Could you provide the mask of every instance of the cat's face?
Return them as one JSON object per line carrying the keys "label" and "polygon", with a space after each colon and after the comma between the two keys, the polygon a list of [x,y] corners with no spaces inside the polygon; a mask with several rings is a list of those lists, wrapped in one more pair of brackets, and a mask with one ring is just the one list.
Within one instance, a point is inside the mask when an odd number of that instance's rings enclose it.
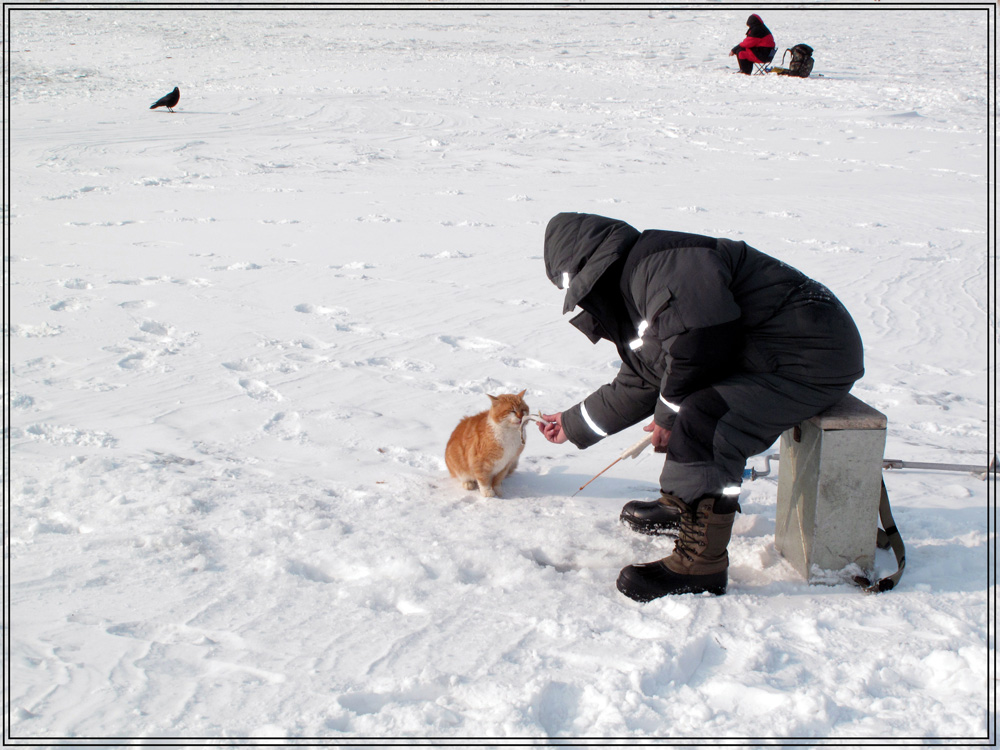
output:
{"label": "cat's face", "polygon": [[498,396],[492,396],[487,394],[491,401],[491,416],[496,423],[507,423],[520,425],[530,412],[528,405],[523,399],[526,389],[517,394],[502,394]]}

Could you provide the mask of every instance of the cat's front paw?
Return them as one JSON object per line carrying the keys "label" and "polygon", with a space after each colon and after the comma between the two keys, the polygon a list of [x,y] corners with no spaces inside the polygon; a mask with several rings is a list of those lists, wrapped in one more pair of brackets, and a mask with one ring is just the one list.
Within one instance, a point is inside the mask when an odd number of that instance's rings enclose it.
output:
{"label": "cat's front paw", "polygon": [[480,485],[480,491],[483,497],[491,498],[497,496],[498,493],[495,492],[493,487],[486,485]]}

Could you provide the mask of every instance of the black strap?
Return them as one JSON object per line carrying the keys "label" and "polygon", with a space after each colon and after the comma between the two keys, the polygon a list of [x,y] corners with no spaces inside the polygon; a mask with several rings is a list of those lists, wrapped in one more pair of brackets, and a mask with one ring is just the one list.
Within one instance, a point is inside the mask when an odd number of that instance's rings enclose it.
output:
{"label": "black strap", "polygon": [[896,557],[898,568],[896,572],[873,583],[864,576],[857,576],[853,579],[867,593],[879,593],[893,589],[899,581],[905,567],[905,547],[892,516],[886,487],[883,479],[881,486],[881,494],[879,508],[879,515],[882,527],[877,530],[877,546],[881,549],[887,549],[891,547]]}

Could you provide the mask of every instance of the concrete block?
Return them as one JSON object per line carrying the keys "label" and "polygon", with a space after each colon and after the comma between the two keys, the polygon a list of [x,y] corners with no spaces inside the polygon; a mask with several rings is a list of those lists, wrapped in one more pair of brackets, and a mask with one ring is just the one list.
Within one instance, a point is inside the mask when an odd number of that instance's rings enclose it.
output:
{"label": "concrete block", "polygon": [[887,422],[885,415],[850,394],[838,404],[781,435],[775,542],[776,549],[811,583],[841,581],[846,568],[855,564],[864,575],[872,576],[874,569],[881,477]]}

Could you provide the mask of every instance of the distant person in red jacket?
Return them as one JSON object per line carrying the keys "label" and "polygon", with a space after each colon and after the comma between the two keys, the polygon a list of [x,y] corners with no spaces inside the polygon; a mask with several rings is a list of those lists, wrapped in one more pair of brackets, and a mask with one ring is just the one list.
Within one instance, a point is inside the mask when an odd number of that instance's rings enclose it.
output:
{"label": "distant person in red jacket", "polygon": [[754,63],[761,63],[766,61],[762,58],[776,47],[775,42],[771,33],[758,15],[754,14],[747,19],[748,30],[746,38],[732,49],[730,56],[737,55],[740,70],[743,74],[751,75]]}

